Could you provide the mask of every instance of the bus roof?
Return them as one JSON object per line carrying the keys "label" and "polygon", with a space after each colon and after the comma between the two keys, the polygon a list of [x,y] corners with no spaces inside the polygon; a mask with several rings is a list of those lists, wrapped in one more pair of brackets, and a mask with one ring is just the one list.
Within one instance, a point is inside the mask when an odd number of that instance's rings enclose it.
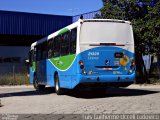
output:
{"label": "bus roof", "polygon": [[132,24],[130,23],[132,22],[123,20],[113,19],[86,19],[82,21],[87,22],[110,22],[123,23]]}
{"label": "bus roof", "polygon": [[74,23],[59,30],[41,39],[31,44],[31,50],[35,48],[33,47],[36,46],[36,45],[44,42],[49,40],[49,39],[53,38],[59,34],[60,33],[66,30],[66,29],[69,30],[70,30],[76,27],[81,23],[86,22],[109,22],[124,23],[131,24],[131,22],[129,21],[114,19],[79,19],[78,21]]}
{"label": "bus roof", "polygon": [[75,28],[80,24],[80,20],[78,20],[78,21],[61,29],[43,38],[31,44],[31,49],[33,49],[35,45],[36,46],[38,44],[40,44],[44,42],[49,40],[49,39],[53,38],[59,34],[61,34],[61,33],[66,31],[66,30],[70,31],[71,29]]}

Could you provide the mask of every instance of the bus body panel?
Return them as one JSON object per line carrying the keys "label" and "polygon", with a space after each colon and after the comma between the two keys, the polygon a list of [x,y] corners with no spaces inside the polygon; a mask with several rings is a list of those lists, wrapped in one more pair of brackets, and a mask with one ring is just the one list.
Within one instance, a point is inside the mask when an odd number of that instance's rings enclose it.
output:
{"label": "bus body panel", "polygon": [[36,64],[36,76],[38,80],[39,83],[42,84],[46,84],[47,80],[47,76],[46,71],[47,68],[46,64],[46,60],[45,59],[43,60],[37,61]]}
{"label": "bus body panel", "polygon": [[[104,26],[104,23],[100,23],[101,25],[96,24],[96,26],[92,26],[92,23],[87,27],[83,25],[88,23],[82,20],[74,24],[74,28],[71,27],[73,26],[65,27],[69,30],[74,29],[76,26],[78,31],[77,33],[76,54],[70,54],[65,56],[61,56],[54,58],[47,59],[35,64],[35,66],[40,66],[34,70],[33,69],[34,64],[30,70],[30,82],[33,83],[34,74],[38,74],[36,73],[39,72],[38,76],[38,80],[39,84],[44,84],[50,86],[55,86],[54,75],[58,72],[60,87],[65,88],[72,89],[79,85],[79,84],[92,83],[96,85],[99,83],[115,83],[121,87],[120,83],[133,83],[135,78],[135,66],[131,66],[134,61],[134,48],[133,33],[131,25],[129,23],[125,23],[121,21],[118,23],[114,22],[114,23],[110,22],[106,23],[111,28],[105,28],[105,26],[102,30],[98,30]],[[54,36],[60,33],[56,32],[48,36],[49,39],[56,37]],[[99,33],[108,34],[107,39],[103,39],[106,37],[104,35],[100,37],[96,36],[97,35],[101,34]],[[83,67],[85,68],[81,67],[80,61],[83,61]],[[123,54],[119,58],[114,56]],[[125,24],[121,30],[120,26]],[[34,49],[36,43],[31,48]],[[113,31],[118,28],[115,33]],[[90,35],[86,37],[86,33]],[[46,40],[43,39],[40,43]],[[102,22],[106,22],[103,19]],[[94,31],[90,31],[91,28]],[[89,36],[94,36],[93,38]]]}
{"label": "bus body panel", "polygon": [[[131,62],[134,56],[134,53],[132,53],[126,50],[120,48],[114,47],[110,48],[112,47],[107,48],[105,47],[97,47],[83,52],[77,55],[69,69],[62,71],[57,69],[50,60],[47,60],[47,77],[48,77],[47,81],[47,85],[54,86],[54,73],[57,72],[58,72],[59,77],[60,81],[60,85],[62,88],[66,88],[71,89],[77,86],[78,84],[83,83],[100,83],[100,82],[104,83],[108,83],[117,82],[117,84],[123,82],[128,82],[133,83],[135,78],[135,71],[134,69],[132,73],[129,73]],[[107,52],[109,51],[106,52],[107,49],[114,49],[118,51],[122,51],[126,53],[126,54],[130,59],[130,60],[125,66],[120,64],[120,59],[112,59],[114,56],[114,54]],[[92,65],[101,66],[105,66],[105,59],[108,58],[109,58],[110,62],[111,60],[110,65],[113,66],[118,61],[120,67],[117,69],[107,70],[102,68],[98,69],[94,66]],[[97,57],[95,61],[90,58],[89,52],[98,51],[102,51],[103,49],[103,52],[98,54],[100,55],[98,56],[101,61],[97,60]],[[84,63],[84,67],[86,72],[87,73],[83,74],[79,64],[77,64],[81,59]]]}
{"label": "bus body panel", "polygon": [[[90,49],[83,52],[79,54],[78,59],[83,61],[84,65],[85,74],[79,73],[79,76],[80,82],[134,82],[135,74],[135,68],[131,68],[132,61],[134,58],[134,53],[132,53],[124,49],[116,47],[98,47],[96,48]],[[123,52],[127,58],[115,58],[113,54],[117,52]],[[95,51],[98,52],[100,53],[95,53]],[[109,61],[107,64],[106,61]],[[91,54],[92,52],[92,56]],[[127,60],[128,59],[130,60]]]}
{"label": "bus body panel", "polygon": [[[97,47],[81,52],[83,53],[80,53],[82,60],[84,63],[85,69],[89,75],[90,74],[92,73],[111,75],[127,75],[130,69],[131,63],[133,59],[134,61],[134,54],[130,52],[127,50],[117,47]],[[116,52],[117,53],[119,53],[123,54],[123,57],[119,58],[115,57]]]}
{"label": "bus body panel", "polygon": [[66,70],[63,71],[59,69],[57,69],[56,65],[53,64],[49,58],[47,61],[47,67],[48,65],[47,70],[47,77],[48,77],[47,81],[47,85],[54,86],[55,82],[54,84],[54,76],[55,72],[57,72],[59,76],[60,83],[60,87],[64,88],[68,88],[71,89],[72,87],[72,81],[74,80],[76,79],[74,79],[77,73],[77,69],[76,71],[77,66],[76,59],[76,55],[75,58],[71,63],[71,66]]}
{"label": "bus body panel", "polygon": [[29,76],[29,80],[32,85],[33,83],[33,81],[36,68],[36,63],[37,62],[33,61],[31,66],[29,68],[30,75]]}
{"label": "bus body panel", "polygon": [[29,81],[32,85],[33,83],[34,75],[34,71],[32,71],[32,67],[29,67]]}

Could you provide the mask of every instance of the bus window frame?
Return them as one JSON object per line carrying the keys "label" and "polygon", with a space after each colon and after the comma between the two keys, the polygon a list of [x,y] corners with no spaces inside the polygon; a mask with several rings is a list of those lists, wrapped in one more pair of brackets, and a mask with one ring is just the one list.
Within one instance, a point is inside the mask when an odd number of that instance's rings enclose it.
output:
{"label": "bus window frame", "polygon": [[40,44],[35,46],[36,48],[36,61],[40,61],[41,55],[42,54],[38,55],[40,54],[38,53],[42,53],[38,51],[42,50],[40,48]]}
{"label": "bus window frame", "polygon": [[33,54],[33,60],[35,63],[37,54],[36,51],[36,47],[34,47]]}
{"label": "bus window frame", "polygon": [[[52,38],[47,41],[47,58],[54,58],[58,57],[65,56],[72,54],[75,54],[76,52],[77,36],[77,28],[78,27],[74,28],[69,31],[62,34],[56,36]],[[65,51],[62,48],[62,46],[66,44],[66,43],[68,44],[65,49],[68,50],[67,52],[63,54],[62,51]],[[69,39],[66,41],[68,42],[63,42],[63,40],[65,41],[65,38],[63,37],[67,37],[66,39]],[[73,46],[74,46],[74,49],[70,48]]]}
{"label": "bus window frame", "polygon": [[33,58],[32,55],[32,51],[34,50],[30,50],[29,53],[29,66],[32,67]]}
{"label": "bus window frame", "polygon": [[[60,48],[61,47],[61,51],[60,51],[61,56],[65,56],[70,54],[70,38],[71,38],[71,32],[69,31],[61,35],[61,38],[63,38],[63,41],[65,41],[65,42],[61,42]],[[64,51],[64,48],[68,51],[66,53],[62,53]],[[63,46],[63,51],[62,51],[62,45],[65,45]],[[62,39],[61,40],[62,41]],[[64,47],[64,46],[66,46]],[[65,38],[64,38],[65,37]],[[67,38],[67,39],[66,38]]]}
{"label": "bus window frame", "polygon": [[47,58],[52,58],[54,53],[53,52],[54,47],[53,49],[54,46],[53,45],[54,43],[54,39],[52,38],[48,40],[47,43]]}
{"label": "bus window frame", "polygon": [[[61,37],[61,35],[58,35],[58,36],[54,37],[54,42],[53,42],[53,56],[51,57],[55,58],[61,56],[61,42],[60,42],[60,37]],[[58,41],[58,42],[57,41]],[[57,42],[57,43],[56,43]],[[58,49],[57,48],[58,48]],[[57,53],[56,52],[57,52]],[[56,54],[55,53],[56,53]]]}
{"label": "bus window frame", "polygon": [[48,52],[47,47],[47,41],[46,41],[42,43],[41,44],[41,60],[43,60],[47,58],[47,50]]}
{"label": "bus window frame", "polygon": [[[43,42],[43,43],[36,45],[35,49],[36,47],[36,52],[35,50],[36,54],[36,61],[40,61],[48,58],[46,57],[48,56],[47,53],[47,41]],[[45,54],[43,57],[43,53],[45,50]]]}
{"label": "bus window frame", "polygon": [[[71,30],[71,34],[70,43],[70,54],[75,54],[76,53],[76,49],[77,39],[77,28],[75,28]],[[72,42],[75,47],[74,50],[72,50],[71,45]],[[73,36],[73,32],[75,31],[74,35],[75,34],[74,38]],[[75,39],[72,39],[73,38]]]}

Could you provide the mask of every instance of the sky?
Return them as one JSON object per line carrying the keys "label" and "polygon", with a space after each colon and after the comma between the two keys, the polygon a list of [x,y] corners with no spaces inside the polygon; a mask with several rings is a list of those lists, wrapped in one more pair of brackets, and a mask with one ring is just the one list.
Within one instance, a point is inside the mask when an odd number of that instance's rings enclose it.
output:
{"label": "sky", "polygon": [[66,15],[71,16],[78,15],[84,13],[90,12],[98,10],[102,7],[102,0],[0,0],[0,10],[15,11],[25,12],[34,13],[49,14],[62,15]]}

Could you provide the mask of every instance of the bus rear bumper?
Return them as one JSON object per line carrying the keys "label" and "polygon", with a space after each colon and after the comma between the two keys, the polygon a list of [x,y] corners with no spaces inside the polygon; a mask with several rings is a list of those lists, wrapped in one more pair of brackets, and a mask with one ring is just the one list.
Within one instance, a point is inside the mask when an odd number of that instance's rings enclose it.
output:
{"label": "bus rear bumper", "polygon": [[78,85],[99,85],[110,86],[121,87],[125,87],[133,83],[134,83],[135,79],[135,73],[134,73],[130,75],[79,75],[79,81]]}

